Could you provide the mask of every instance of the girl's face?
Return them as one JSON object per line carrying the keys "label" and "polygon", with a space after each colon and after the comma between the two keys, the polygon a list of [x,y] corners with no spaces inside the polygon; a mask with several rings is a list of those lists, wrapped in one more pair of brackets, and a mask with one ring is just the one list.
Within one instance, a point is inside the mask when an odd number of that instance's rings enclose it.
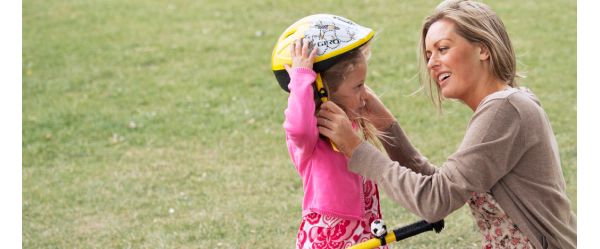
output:
{"label": "girl's face", "polygon": [[485,79],[485,73],[484,62],[490,56],[479,46],[470,42],[455,32],[455,24],[451,21],[441,19],[430,26],[425,38],[425,46],[426,50],[427,66],[430,76],[439,86],[444,97],[458,99],[465,101],[477,86],[481,79]]}
{"label": "girl's face", "polygon": [[345,110],[350,119],[355,119],[361,116],[364,111],[366,105],[365,98],[367,93],[366,91],[365,82],[367,71],[367,65],[366,61],[363,61],[354,65],[354,69],[345,75],[345,78],[337,90],[332,94],[331,99]]}

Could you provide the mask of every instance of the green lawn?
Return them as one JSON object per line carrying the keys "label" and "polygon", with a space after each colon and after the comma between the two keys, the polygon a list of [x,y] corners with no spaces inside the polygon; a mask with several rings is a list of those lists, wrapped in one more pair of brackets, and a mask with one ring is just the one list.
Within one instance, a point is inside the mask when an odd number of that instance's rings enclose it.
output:
{"label": "green lawn", "polygon": [[[287,154],[282,124],[287,95],[280,90],[270,70],[270,52],[280,33],[295,20],[313,13],[332,13],[345,16],[377,31],[370,62],[368,82],[397,117],[418,148],[438,165],[459,146],[472,111],[462,104],[447,101],[444,114],[439,116],[425,95],[409,96],[419,87],[416,75],[416,49],[421,20],[437,5],[437,1],[305,1],[296,3],[280,1],[147,1],[23,0],[22,93],[22,201],[22,248],[289,248],[293,247],[301,212],[302,185]],[[537,93],[550,118],[559,144],[564,173],[573,209],[577,208],[576,1],[510,1],[489,2],[504,20],[516,49],[519,69],[529,76],[520,83]],[[422,235],[402,242],[391,248],[478,248],[480,238],[468,209],[464,207],[446,219],[446,229],[440,234]],[[382,193],[382,210],[387,223],[397,227],[420,219],[392,202]]]}

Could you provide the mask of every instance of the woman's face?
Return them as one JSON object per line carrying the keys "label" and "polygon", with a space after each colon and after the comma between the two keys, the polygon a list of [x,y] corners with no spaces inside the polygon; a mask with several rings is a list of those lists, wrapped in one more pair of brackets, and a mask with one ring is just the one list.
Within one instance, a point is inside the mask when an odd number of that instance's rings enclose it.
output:
{"label": "woman's face", "polygon": [[488,56],[487,52],[482,51],[481,47],[468,41],[464,38],[455,32],[455,24],[451,21],[441,19],[430,26],[425,38],[425,45],[427,62],[427,66],[430,76],[439,86],[444,97],[465,100],[468,96],[477,86],[477,85],[485,76],[484,60],[487,60]]}
{"label": "woman's face", "polygon": [[350,119],[355,119],[361,115],[364,111],[365,107],[366,88],[364,83],[366,78],[367,70],[367,64],[366,61],[359,63],[354,65],[354,69],[348,73],[336,92],[332,93],[331,99],[345,110]]}

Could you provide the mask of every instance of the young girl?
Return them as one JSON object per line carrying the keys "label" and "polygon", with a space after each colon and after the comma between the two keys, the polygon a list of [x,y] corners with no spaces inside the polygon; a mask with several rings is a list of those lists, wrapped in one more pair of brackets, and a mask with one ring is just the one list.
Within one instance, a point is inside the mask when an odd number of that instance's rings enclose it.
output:
{"label": "young girl", "polygon": [[[285,112],[284,128],[286,133],[286,141],[291,158],[303,182],[304,191],[302,219],[297,236],[296,248],[344,248],[373,238],[370,229],[371,222],[381,218],[378,189],[375,183],[347,170],[348,159],[341,153],[326,138],[320,137],[315,114],[322,103],[317,97],[315,102],[313,85],[318,74],[312,69],[319,47],[309,45],[309,40],[305,39],[290,43],[291,66],[285,65],[286,71],[290,76],[288,106]],[[355,131],[361,133],[363,138],[376,144],[377,134],[367,120],[361,118],[361,114],[365,111],[365,98],[367,89],[365,83],[368,53],[368,46],[364,44],[360,47],[344,53],[342,58],[325,71],[320,72],[325,88],[329,94],[330,100],[341,106],[352,121]]]}

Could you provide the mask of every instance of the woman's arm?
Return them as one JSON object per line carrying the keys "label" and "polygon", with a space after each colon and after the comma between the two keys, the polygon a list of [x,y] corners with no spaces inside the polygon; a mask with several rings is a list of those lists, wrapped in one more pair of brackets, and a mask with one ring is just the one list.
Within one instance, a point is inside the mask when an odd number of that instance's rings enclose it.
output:
{"label": "woman's arm", "polygon": [[384,137],[380,139],[388,155],[393,161],[397,161],[402,165],[411,169],[418,173],[429,175],[433,174],[436,170],[436,167],[430,164],[425,157],[421,155],[418,151],[412,144],[390,111],[385,106],[376,94],[367,86],[366,109],[365,116],[379,131],[383,132]]}
{"label": "woman's arm", "polygon": [[398,122],[395,122],[385,130],[384,135],[389,136],[380,140],[391,160],[395,161],[404,166],[418,173],[426,175],[431,175],[435,173],[437,169],[434,165],[430,164],[426,157],[422,156],[418,150],[414,147],[400,126]]}
{"label": "woman's arm", "polygon": [[444,218],[450,213],[464,205],[472,193],[467,186],[458,181],[445,172],[443,167],[439,172],[429,175],[420,174],[391,160],[370,144],[362,142],[354,152],[349,161],[349,170],[375,181],[389,197],[401,206],[431,223],[435,222]]}
{"label": "woman's arm", "polygon": [[[329,122],[324,122],[327,126],[322,133],[339,145],[344,144],[348,149],[343,151],[349,158],[349,170],[364,176],[377,182],[391,198],[405,208],[431,222],[441,219],[462,206],[470,197],[473,192],[482,192],[489,191],[494,184],[511,170],[522,156],[532,145],[532,141],[523,141],[520,135],[520,118],[518,112],[504,99],[485,106],[473,116],[463,142],[457,152],[450,156],[444,165],[438,171],[431,175],[425,175],[417,173],[388,158],[371,145],[364,142],[354,143],[350,133],[341,126],[335,124],[344,120],[339,115],[330,113],[322,115],[328,117]],[[330,107],[326,110],[336,109]]]}

